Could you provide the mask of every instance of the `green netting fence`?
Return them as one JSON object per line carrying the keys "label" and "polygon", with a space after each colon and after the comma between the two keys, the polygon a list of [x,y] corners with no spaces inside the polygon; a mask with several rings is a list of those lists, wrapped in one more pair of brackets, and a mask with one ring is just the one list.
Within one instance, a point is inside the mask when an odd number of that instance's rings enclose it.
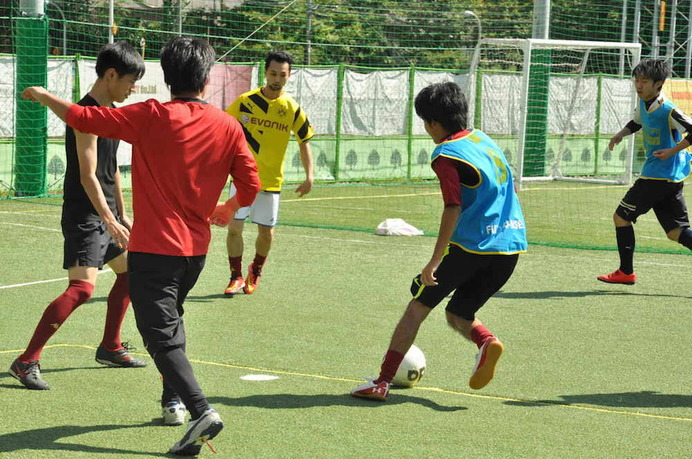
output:
{"label": "green netting fence", "polygon": [[[262,83],[262,58],[270,49],[284,49],[295,55],[297,64],[288,90],[302,103],[318,133],[312,143],[319,186],[302,201],[285,192],[282,223],[370,230],[384,218],[402,217],[431,234],[436,233],[440,198],[427,160],[433,146],[413,112],[412,99],[424,85],[437,81],[456,81],[466,89],[472,81],[481,91],[472,115],[474,125],[490,132],[513,163],[516,159],[515,104],[511,77],[522,70],[514,67],[515,56],[499,56],[494,67],[478,70],[479,78],[469,79],[469,64],[480,38],[531,38],[534,2],[521,0],[415,1],[295,0],[291,1],[221,0],[115,0],[111,18],[108,1],[79,1],[57,0],[43,2],[45,16],[35,17],[23,13],[18,0],[0,4],[0,152],[0,191],[5,196],[60,194],[64,171],[63,124],[40,108],[16,99],[20,88],[41,83],[68,100],[78,100],[95,80],[94,59],[100,47],[111,39],[131,41],[147,60],[147,73],[128,103],[155,97],[165,101],[169,96],[157,70],[156,56],[163,43],[180,34],[205,37],[216,49],[218,58],[210,101],[224,109],[239,93]],[[563,40],[630,41],[642,42],[642,56],[668,56],[678,77],[685,76],[689,17],[683,4],[662,11],[658,2],[589,0],[552,0],[548,38]],[[597,87],[589,113],[577,123],[592,123],[589,134],[553,129],[561,103],[550,102],[545,88],[535,87],[536,96],[529,98],[534,121],[530,134],[535,158],[528,171],[535,176],[549,171],[558,156],[564,175],[619,175],[625,160],[621,151],[606,152],[604,146],[621,118],[607,112],[616,80],[627,80],[627,65],[613,58],[583,72]],[[521,196],[529,222],[529,236],[533,242],[579,247],[612,248],[611,213],[627,187],[591,184],[546,182],[522,186]],[[639,224],[640,249],[680,252],[666,240],[653,218]],[[284,165],[289,183],[303,178],[297,148],[292,142]],[[118,153],[127,184],[129,152],[125,144]],[[559,71],[543,67],[545,86],[562,78]],[[641,147],[635,145],[634,173],[641,164]],[[535,56],[538,64],[549,64],[555,55]]]}

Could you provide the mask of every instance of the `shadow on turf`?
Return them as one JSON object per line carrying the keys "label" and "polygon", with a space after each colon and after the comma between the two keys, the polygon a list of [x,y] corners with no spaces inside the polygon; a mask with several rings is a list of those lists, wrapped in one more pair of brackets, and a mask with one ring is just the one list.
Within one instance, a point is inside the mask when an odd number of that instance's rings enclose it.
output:
{"label": "shadow on turf", "polygon": [[208,397],[210,405],[219,404],[229,406],[240,406],[270,409],[298,409],[339,405],[344,406],[352,406],[376,408],[387,405],[388,406],[409,403],[417,404],[438,411],[448,412],[466,410],[465,406],[444,406],[427,399],[403,394],[398,390],[393,390],[387,402],[385,403],[354,398],[347,394],[328,394],[308,395],[286,394],[260,395],[234,398],[226,397]]}
{"label": "shadow on turf", "polygon": [[592,296],[632,296],[641,297],[664,298],[692,299],[691,296],[668,294],[649,294],[638,292],[610,291],[606,290],[591,290],[589,291],[542,291],[520,292],[497,292],[493,297],[497,298],[516,299],[538,299],[565,298],[580,298]]}
{"label": "shadow on turf", "polygon": [[508,405],[519,406],[575,405],[595,405],[607,407],[657,408],[692,408],[692,395],[667,394],[651,391],[614,393],[596,394],[566,395],[558,396],[563,400],[509,401],[503,403]]}
{"label": "shadow on turf", "polygon": [[[8,383],[4,383],[0,384],[0,388],[9,389],[19,389],[26,390],[22,384],[11,376],[6,372],[0,372],[0,381],[8,381]],[[41,369],[41,374],[44,375],[54,373],[64,372],[78,370],[89,370],[105,368],[110,368],[102,365],[95,365],[93,366],[73,367],[67,368]],[[50,384],[49,378],[46,378]],[[2,451],[1,447],[0,451]]]}
{"label": "shadow on turf", "polygon": [[120,454],[137,455],[151,457],[172,457],[170,454],[148,451],[101,447],[66,442],[61,439],[90,433],[140,427],[151,427],[150,423],[130,425],[106,425],[80,426],[70,425],[36,429],[0,435],[0,454],[24,450],[47,451],[54,450],[62,452],[68,451],[105,454]]}

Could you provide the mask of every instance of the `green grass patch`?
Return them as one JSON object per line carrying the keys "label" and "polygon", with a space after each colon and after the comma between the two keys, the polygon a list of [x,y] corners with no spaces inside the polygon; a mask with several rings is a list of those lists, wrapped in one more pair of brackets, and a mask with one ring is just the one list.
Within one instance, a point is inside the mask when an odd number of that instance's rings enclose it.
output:
{"label": "green grass patch", "polygon": [[[467,384],[476,349],[446,327],[443,310],[433,311],[415,342],[426,354],[428,369],[420,384],[412,389],[394,391],[386,404],[357,400],[347,395],[363,375],[376,375],[394,326],[408,301],[410,280],[430,258],[434,237],[387,238],[360,231],[338,231],[285,225],[277,227],[277,237],[259,290],[253,295],[221,296],[228,277],[224,230],[215,228],[206,268],[185,304],[188,353],[204,391],[228,426],[214,442],[220,457],[266,458],[457,457],[687,457],[692,423],[692,393],[689,388],[690,310],[692,291],[687,280],[692,274],[688,255],[637,253],[635,263],[640,280],[635,286],[608,286],[594,278],[617,267],[617,253],[534,246],[521,259],[512,280],[478,314],[508,347],[495,380],[482,391],[471,391]],[[53,388],[44,392],[27,391],[5,373],[0,374],[0,458],[111,458],[166,457],[165,453],[185,429],[159,425],[160,382],[153,364],[143,369],[107,369],[93,361],[105,318],[105,300],[115,275],[103,271],[91,301],[77,309],[46,347],[41,359],[45,378]],[[0,368],[7,368],[26,345],[45,306],[65,288],[57,199],[0,201],[0,250],[5,261],[0,268],[0,287],[37,282],[33,284],[0,289]],[[143,349],[130,311],[123,327],[123,338]],[[254,225],[246,226],[246,261],[253,257]],[[240,379],[247,374],[271,374],[279,379],[258,382]],[[286,204],[281,211],[289,215],[294,204]]]}

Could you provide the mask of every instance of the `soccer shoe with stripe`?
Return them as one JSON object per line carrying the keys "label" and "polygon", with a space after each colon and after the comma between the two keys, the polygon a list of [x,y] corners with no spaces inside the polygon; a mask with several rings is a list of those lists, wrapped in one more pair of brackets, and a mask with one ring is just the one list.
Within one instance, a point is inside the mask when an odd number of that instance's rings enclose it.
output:
{"label": "soccer shoe with stripe", "polygon": [[135,349],[126,343],[122,343],[122,348],[114,351],[110,351],[100,345],[97,349],[95,357],[96,362],[110,367],[131,368],[147,367],[147,363],[145,360],[137,358],[131,356],[128,351]]}
{"label": "soccer shoe with stripe", "polygon": [[496,338],[491,338],[483,343],[479,350],[476,363],[474,367],[472,375],[469,380],[469,386],[473,389],[477,390],[483,388],[493,379],[497,363],[504,350],[502,343]]}
{"label": "soccer shoe with stripe", "polygon": [[186,432],[182,439],[176,443],[170,448],[169,452],[173,454],[187,456],[193,456],[199,454],[202,445],[206,443],[212,448],[208,441],[217,436],[219,432],[223,429],[224,425],[217,412],[213,409],[209,408],[196,420],[190,421]]}
{"label": "soccer shoe with stripe", "polygon": [[224,292],[224,296],[232,296],[242,291],[246,284],[242,276],[237,276],[235,277],[231,277],[229,283]]}
{"label": "soccer shoe with stripe", "polygon": [[163,421],[164,425],[171,426],[176,426],[181,425],[184,423],[187,412],[185,405],[181,402],[176,401],[172,401],[165,404],[162,409],[162,413]]}
{"label": "soccer shoe with stripe", "polygon": [[254,268],[254,263],[250,263],[249,269],[244,288],[243,289],[246,294],[251,294],[255,292],[258,287],[260,280],[261,276],[261,272],[256,272]]}
{"label": "soccer shoe with stripe", "polygon": [[602,275],[597,277],[598,280],[606,283],[617,284],[634,285],[636,281],[636,273],[626,274],[619,269],[606,275]]}
{"label": "soccer shoe with stripe", "polygon": [[385,380],[375,384],[374,380],[367,380],[367,382],[358,386],[351,391],[351,395],[354,397],[380,401],[386,401],[388,396],[390,384]]}
{"label": "soccer shoe with stripe", "polygon": [[49,390],[50,387],[46,381],[42,379],[40,371],[40,365],[38,360],[31,361],[27,363],[21,362],[16,358],[9,370],[9,374],[18,380],[27,388],[33,390]]}

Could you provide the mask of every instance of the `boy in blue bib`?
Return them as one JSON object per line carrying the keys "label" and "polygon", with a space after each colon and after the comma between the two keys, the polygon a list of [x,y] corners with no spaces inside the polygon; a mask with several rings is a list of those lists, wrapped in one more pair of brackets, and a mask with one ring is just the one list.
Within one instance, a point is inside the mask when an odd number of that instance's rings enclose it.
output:
{"label": "boy in blue bib", "polygon": [[527,250],[525,222],[515,191],[511,169],[501,149],[483,131],[467,129],[468,106],[464,95],[456,83],[439,83],[424,88],[415,99],[416,112],[436,145],[431,157],[431,165],[439,179],[444,205],[438,237],[431,259],[411,284],[412,299],[396,327],[378,377],[355,388],[351,393],[354,397],[383,401],[387,399],[390,385],[405,355],[413,343],[421,325],[431,311],[453,291],[452,297],[446,307],[447,322],[455,331],[476,344],[479,349],[476,364],[469,381],[471,389],[482,389],[494,376],[496,365],[504,350],[503,345],[474,315],[509,279],[517,263],[519,254]]}
{"label": "boy in blue bib", "polygon": [[[671,73],[664,60],[644,59],[633,69],[634,85],[639,98],[634,117],[625,127],[610,140],[609,149],[620,143],[625,136],[642,131],[646,155],[646,159],[639,178],[628,191],[613,214],[620,262],[620,267],[611,273],[596,277],[600,281],[608,283],[633,285],[637,278],[633,265],[635,238],[633,226],[639,216],[653,209],[668,238],[692,250],[692,238],[686,205],[683,195],[683,182],[690,173],[690,162],[692,157],[686,149],[692,144],[692,120],[661,93],[662,85]],[[682,140],[682,133],[689,134]]]}

